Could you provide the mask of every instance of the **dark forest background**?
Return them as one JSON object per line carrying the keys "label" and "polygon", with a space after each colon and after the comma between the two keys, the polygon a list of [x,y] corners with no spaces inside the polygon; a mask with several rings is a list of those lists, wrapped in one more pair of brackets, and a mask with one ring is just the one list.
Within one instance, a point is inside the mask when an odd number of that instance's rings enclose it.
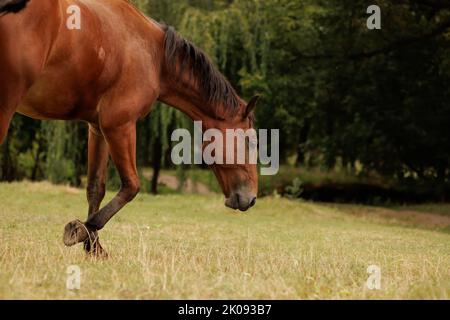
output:
{"label": "dark forest background", "polygon": [[[149,16],[174,26],[180,33],[206,51],[243,97],[248,98],[259,92],[262,96],[256,114],[256,126],[262,128],[279,128],[281,132],[281,160],[283,165],[278,176],[261,178],[261,194],[277,193],[329,201],[434,201],[449,200],[450,154],[450,2],[441,0],[364,0],[240,0],[141,0],[134,3]],[[83,185],[86,171],[87,126],[83,123],[37,121],[18,115],[14,119],[7,138],[0,150],[0,177],[1,181],[30,180],[47,180],[79,186]],[[170,134],[174,128],[191,126],[190,121],[174,109],[158,104],[151,116],[140,122],[138,129],[138,160],[145,192],[164,192],[165,188],[156,182],[161,170],[177,176],[181,182],[194,177],[215,191],[214,180],[203,168],[173,167],[170,161]],[[382,14],[382,30],[368,30],[366,9],[371,4],[380,5]],[[116,188],[119,182],[111,165],[108,186]]]}

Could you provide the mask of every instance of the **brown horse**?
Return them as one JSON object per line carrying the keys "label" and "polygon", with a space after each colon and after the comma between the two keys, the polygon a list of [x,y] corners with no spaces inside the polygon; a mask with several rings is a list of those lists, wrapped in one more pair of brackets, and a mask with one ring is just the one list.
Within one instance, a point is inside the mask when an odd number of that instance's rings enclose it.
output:
{"label": "brown horse", "polygon": [[[223,132],[227,129],[248,129],[252,127],[252,112],[257,100],[255,96],[248,105],[238,96],[224,76],[220,74],[203,52],[177,34],[172,28],[161,25],[144,16],[126,0],[0,0],[0,142],[5,139],[12,116],[16,112],[38,119],[79,120],[89,124],[88,171],[87,197],[89,205],[88,217],[84,224],[78,220],[71,222],[65,227],[64,243],[69,246],[83,242],[87,253],[104,254],[97,234],[114,215],[137,195],[140,187],[136,166],[136,122],[150,113],[154,102],[159,100],[182,111],[192,119],[203,122],[203,129],[216,128]],[[213,165],[212,168],[226,197],[226,205],[234,209],[246,210],[255,204],[257,192],[257,176],[256,165]],[[122,184],[119,193],[100,210],[100,206],[105,194],[105,181],[107,162],[110,154],[120,175]],[[69,28],[66,22],[71,11],[67,9],[75,4],[80,10],[80,28]]]}

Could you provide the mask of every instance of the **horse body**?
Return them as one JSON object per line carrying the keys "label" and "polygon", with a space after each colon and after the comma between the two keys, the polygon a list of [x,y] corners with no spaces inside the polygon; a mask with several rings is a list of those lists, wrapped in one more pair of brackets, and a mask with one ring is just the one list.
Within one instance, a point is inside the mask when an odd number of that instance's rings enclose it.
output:
{"label": "horse body", "polygon": [[[41,0],[30,2],[27,9],[19,14],[5,16],[0,21],[1,46],[0,61],[2,66],[7,66],[13,70],[2,70],[1,77],[2,92],[12,93],[8,101],[2,103],[28,116],[39,119],[83,120],[93,124],[99,124],[102,112],[112,113],[112,108],[117,108],[117,96],[124,98],[129,90],[134,98],[132,103],[141,105],[134,116],[142,116],[149,112],[149,107],[159,94],[160,69],[156,63],[162,59],[160,49],[165,34],[149,20],[141,16],[125,1],[111,1],[107,3],[100,1],[63,1]],[[66,26],[66,8],[72,4],[77,4],[81,9],[82,24],[80,30],[69,30]],[[128,101],[124,101],[127,110],[137,109],[130,106]],[[120,10],[111,10],[111,6],[117,6]]]}
{"label": "horse body", "polygon": [[[255,99],[247,106],[233,91],[226,80],[215,69],[203,53],[168,29],[147,18],[125,0],[0,0],[0,11],[9,13],[0,17],[0,143],[4,139],[13,114],[17,112],[38,119],[81,120],[89,123],[88,178],[87,194],[89,206],[88,220],[84,223],[73,221],[66,226],[64,240],[67,245],[84,242],[86,251],[97,253],[102,252],[97,233],[124,205],[132,200],[139,191],[139,180],[136,168],[136,121],[149,113],[154,102],[159,99],[183,111],[193,119],[204,121],[204,128],[218,128],[223,131],[228,128],[251,128],[251,120],[249,115],[255,104]],[[213,168],[231,208],[244,210],[253,205],[256,192],[256,166],[217,166]],[[121,191],[107,205],[99,209],[105,193],[106,165],[110,154],[122,179]],[[66,27],[68,14],[66,9],[75,4],[81,9],[81,30]],[[237,107],[231,116],[225,111],[231,94]],[[186,61],[192,72],[184,72],[182,66]],[[167,56],[175,61],[166,61]],[[195,72],[195,68],[201,68],[200,72]]]}

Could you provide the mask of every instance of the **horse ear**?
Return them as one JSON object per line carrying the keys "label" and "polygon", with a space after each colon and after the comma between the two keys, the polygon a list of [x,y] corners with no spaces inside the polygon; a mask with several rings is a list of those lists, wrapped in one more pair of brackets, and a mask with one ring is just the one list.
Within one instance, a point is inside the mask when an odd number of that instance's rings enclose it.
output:
{"label": "horse ear", "polygon": [[258,99],[259,101],[260,96],[259,95],[255,95],[250,101],[247,106],[245,114],[245,118],[246,118],[252,113],[256,106]]}

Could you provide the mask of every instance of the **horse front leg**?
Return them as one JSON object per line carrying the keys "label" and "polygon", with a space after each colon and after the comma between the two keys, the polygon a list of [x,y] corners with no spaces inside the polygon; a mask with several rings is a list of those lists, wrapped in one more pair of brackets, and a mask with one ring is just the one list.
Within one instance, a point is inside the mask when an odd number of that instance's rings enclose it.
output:
{"label": "horse front leg", "polygon": [[89,239],[95,239],[97,231],[101,230],[110,219],[121,209],[128,203],[132,201],[138,193],[140,189],[140,184],[136,166],[136,122],[129,122],[117,127],[102,127],[102,131],[105,137],[109,147],[109,151],[120,176],[122,184],[121,188],[117,195],[105,206],[95,214],[90,215],[87,221],[83,223],[78,220],[73,221],[66,225],[64,235],[64,242],[67,246],[71,246]]}
{"label": "horse front leg", "polygon": [[[87,190],[87,198],[89,207],[88,214],[88,220],[99,211],[101,203],[104,198],[106,189],[106,174],[109,155],[108,147],[104,137],[98,127],[94,125],[90,125],[89,128],[88,153],[88,167]],[[94,232],[92,237],[84,241],[84,250],[93,256],[106,257],[107,253],[102,247],[99,240],[98,232]]]}
{"label": "horse front leg", "polygon": [[7,108],[1,108],[1,100],[0,103],[0,145],[3,143],[8,132],[9,127],[13,116],[14,115],[14,111]]}

